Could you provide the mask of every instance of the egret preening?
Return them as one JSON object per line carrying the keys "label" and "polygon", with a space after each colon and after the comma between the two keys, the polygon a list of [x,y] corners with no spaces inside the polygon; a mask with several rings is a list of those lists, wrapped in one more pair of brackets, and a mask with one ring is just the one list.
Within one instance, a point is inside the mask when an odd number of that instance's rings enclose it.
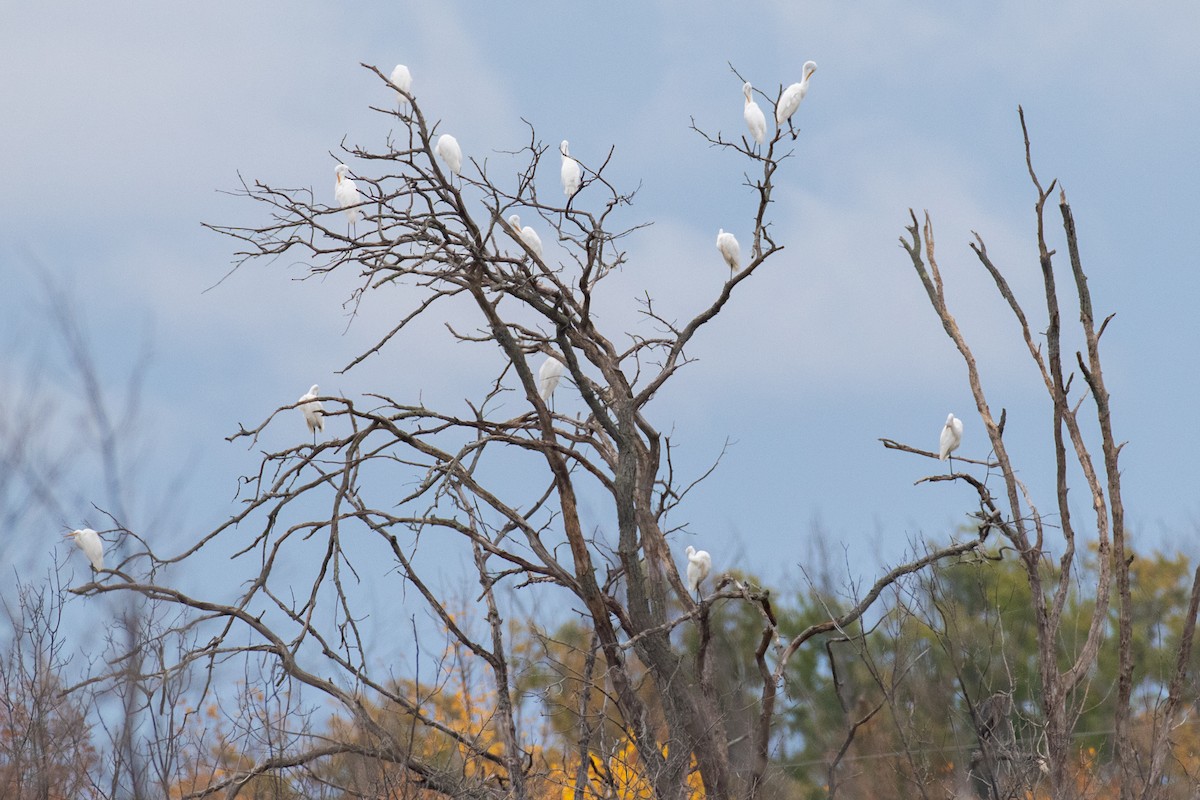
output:
{"label": "egret preening", "polygon": [[776,123],[781,126],[784,121],[788,121],[797,110],[808,92],[809,80],[818,67],[814,61],[806,61],[802,69],[802,78],[800,82],[791,84],[783,92],[776,107]]}
{"label": "egret preening", "polygon": [[565,195],[570,199],[579,190],[582,180],[582,170],[578,162],[569,156],[569,143],[566,139],[560,143],[560,152],[562,156],[561,179]]}
{"label": "egret preening", "polygon": [[344,210],[348,220],[350,231],[354,230],[356,222],[361,216],[361,210],[358,206],[361,202],[361,197],[355,182],[347,176],[350,168],[344,164],[338,164],[335,169],[335,198]]}
{"label": "egret preening", "polygon": [[552,355],[540,366],[538,377],[538,390],[543,402],[549,404],[564,372],[564,364]]}
{"label": "egret preening", "polygon": [[513,229],[526,244],[531,251],[540,259],[543,257],[543,247],[539,236],[535,230],[529,226],[522,227],[519,216],[514,214],[509,217],[508,222]]}
{"label": "egret preening", "polygon": [[750,82],[746,82],[743,87],[743,93],[745,97],[744,118],[753,139],[760,144],[764,143],[766,132],[766,121],[764,113],[752,97],[753,88]]}
{"label": "egret preening", "polygon": [[103,570],[103,543],[96,531],[89,528],[84,528],[64,534],[64,538],[73,538],[78,547],[84,552],[91,564],[93,571],[98,572]]}
{"label": "egret preening", "polygon": [[315,445],[317,431],[323,432],[324,422],[324,413],[323,404],[315,398],[319,395],[319,386],[314,384],[309,391],[298,399],[299,407],[303,414],[306,423],[313,435]]}
{"label": "egret preening", "polygon": [[685,551],[688,559],[687,576],[689,589],[700,597],[700,586],[710,572],[712,563],[710,554],[706,551],[697,551],[690,544]]}
{"label": "egret preening", "polygon": [[[405,92],[410,92],[412,84],[412,78],[410,70],[406,65],[398,64],[391,73],[389,80],[396,88]],[[404,94],[398,92],[399,102],[402,108],[408,105],[408,100]]]}
{"label": "egret preening", "polygon": [[726,232],[722,229],[719,229],[716,245],[726,263],[730,266],[732,274],[736,274],[740,266],[740,246],[733,234]]}
{"label": "egret preening", "polygon": [[462,163],[462,151],[455,137],[449,134],[444,134],[439,137],[435,147],[436,152],[443,160],[454,175],[459,175]]}
{"label": "egret preening", "polygon": [[951,454],[960,446],[963,433],[963,426],[962,421],[958,419],[951,412],[948,416],[940,435],[939,450],[939,459],[945,461],[949,456],[951,470],[953,473],[953,462]]}

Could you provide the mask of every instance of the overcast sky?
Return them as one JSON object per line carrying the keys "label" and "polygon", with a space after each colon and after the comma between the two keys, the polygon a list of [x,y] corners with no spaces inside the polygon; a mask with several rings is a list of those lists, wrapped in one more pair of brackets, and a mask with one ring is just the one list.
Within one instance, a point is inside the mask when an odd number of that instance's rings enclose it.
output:
{"label": "overcast sky", "polygon": [[[994,407],[1008,407],[1012,453],[1042,508],[1050,508],[1048,423],[1039,380],[1010,319],[966,246],[977,230],[1041,327],[1031,188],[1025,169],[1016,106],[1025,106],[1040,177],[1060,180],[1073,204],[1098,315],[1117,314],[1102,343],[1124,471],[1126,509],[1139,547],[1190,547],[1200,512],[1196,494],[1198,278],[1200,9],[1192,2],[828,3],[701,3],[437,3],[229,2],[0,3],[0,108],[7,191],[1,194],[0,409],[8,426],[35,430],[45,452],[67,453],[53,508],[31,516],[0,552],[12,564],[53,548],[60,525],[105,524],[89,504],[112,507],[78,410],[80,387],[62,355],[44,284],[60,286],[97,359],[102,386],[119,409],[130,375],[145,358],[139,438],[128,451],[130,522],[164,541],[189,541],[231,514],[237,476],[255,471],[256,453],[223,438],[319,383],[324,392],[461,400],[480,389],[471,354],[441,338],[410,337],[359,370],[336,374],[396,319],[396,304],[368,300],[352,324],[343,307],[354,281],[337,277],[302,282],[303,263],[250,264],[227,278],[236,244],[200,226],[261,222],[255,204],[227,195],[242,176],[282,186],[311,186],[319,199],[332,203],[334,155],[342,141],[381,149],[390,122],[367,108],[390,100],[362,63],[409,66],[425,113],[496,170],[525,142],[524,117],[547,143],[569,138],[573,153],[593,164],[615,147],[610,179],[640,193],[624,221],[655,223],[628,241],[631,262],[612,284],[632,301],[644,288],[681,318],[705,305],[728,273],[712,244],[719,226],[736,233],[747,250],[755,198],[741,185],[741,163],[707,147],[688,124],[740,136],[742,97],[730,64],[769,94],[796,80],[808,58],[820,64],[800,113],[796,153],[778,177],[773,231],[785,250],[739,289],[733,305],[691,348],[697,359],[650,407],[652,421],[681,445],[681,463],[697,473],[731,441],[720,470],[683,510],[698,545],[713,552],[716,570],[737,564],[776,580],[807,561],[814,525],[872,559],[897,560],[914,537],[945,541],[972,505],[966,487],[912,484],[936,465],[882,449],[879,436],[933,449],[948,411],[965,419],[964,455],[983,458],[987,448],[960,363],[898,244],[910,207],[932,213],[949,301],[978,353]],[[283,446],[304,433],[297,413],[293,431],[277,424],[262,446]],[[538,180],[554,194],[559,162],[550,157]],[[1080,486],[1071,496],[1083,514],[1090,502]],[[581,402],[560,389],[561,411]]]}

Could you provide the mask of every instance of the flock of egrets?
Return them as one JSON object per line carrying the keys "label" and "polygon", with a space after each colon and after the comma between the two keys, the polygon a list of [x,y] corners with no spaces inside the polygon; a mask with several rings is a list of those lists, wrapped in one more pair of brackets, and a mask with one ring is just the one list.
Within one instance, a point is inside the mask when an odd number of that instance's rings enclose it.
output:
{"label": "flock of egrets", "polygon": [[[362,197],[347,165],[339,163],[335,168],[335,199],[344,211],[352,235],[361,216]],[[807,94],[810,80],[817,67],[816,62],[808,61],[803,64],[801,80],[783,90],[775,107],[776,127],[788,126]],[[765,115],[753,97],[753,86],[749,81],[743,84],[744,119],[752,139],[760,145],[765,142],[767,127]],[[296,403],[313,438],[324,430],[324,408],[319,399],[319,386],[314,384]],[[565,139],[560,143],[562,188],[569,202],[582,186],[583,172],[581,165],[569,154],[569,142]],[[712,559],[708,552],[688,546],[686,550],[688,588],[699,596],[701,585],[711,571]],[[564,373],[564,363],[551,355],[542,364],[538,373],[538,393],[544,403],[549,404]],[[68,534],[85,553],[95,571],[103,570],[103,541],[94,529],[84,528]],[[433,149],[453,175],[459,176],[464,159],[458,140],[450,134],[441,134]],[[962,422],[950,413],[941,432],[938,457],[944,461],[960,446],[963,429]],[[740,245],[733,234],[720,228],[715,245],[730,270],[733,277],[740,268]],[[543,258],[542,239],[531,226],[522,226],[518,215],[512,214],[507,221],[513,233],[536,258]],[[406,65],[396,65],[389,79],[396,90],[401,108],[408,103],[412,85],[412,74]]]}

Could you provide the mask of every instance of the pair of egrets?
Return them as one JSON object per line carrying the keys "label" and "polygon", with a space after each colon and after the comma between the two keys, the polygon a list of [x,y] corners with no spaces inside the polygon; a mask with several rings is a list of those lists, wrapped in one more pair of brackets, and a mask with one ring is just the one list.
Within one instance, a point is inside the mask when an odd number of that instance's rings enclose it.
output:
{"label": "pair of egrets", "polygon": [[[775,109],[776,126],[782,127],[784,122],[790,123],[791,118],[797,111],[808,93],[810,79],[817,69],[817,64],[813,61],[808,61],[803,65],[801,80],[788,86],[781,94]],[[744,118],[753,139],[761,145],[765,140],[766,132],[766,117],[752,96],[753,86],[749,81],[743,85],[744,103]]]}

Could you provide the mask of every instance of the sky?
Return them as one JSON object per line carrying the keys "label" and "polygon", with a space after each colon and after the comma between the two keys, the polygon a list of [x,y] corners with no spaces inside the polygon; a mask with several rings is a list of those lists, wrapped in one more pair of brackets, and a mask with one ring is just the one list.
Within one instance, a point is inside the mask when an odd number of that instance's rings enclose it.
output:
{"label": "sky", "polygon": [[[949,411],[965,420],[963,455],[983,459],[987,447],[961,364],[898,243],[911,208],[932,215],[949,302],[979,358],[993,407],[1007,407],[1012,455],[1043,509],[1052,505],[1048,416],[1039,381],[1013,323],[967,246],[976,230],[1025,302],[1036,329],[1044,324],[1034,240],[1034,193],[1025,169],[1017,106],[1024,108],[1042,182],[1058,179],[1072,204],[1098,315],[1116,313],[1102,344],[1122,460],[1126,510],[1137,547],[1195,552],[1197,427],[1192,425],[1200,275],[1196,267],[1200,50],[1194,46],[1200,8],[1182,0],[1139,6],[1119,2],[1003,3],[814,2],[557,4],[218,2],[0,3],[0,23],[10,36],[0,55],[0,147],[10,190],[0,195],[0,417],[6,442],[21,434],[55,480],[35,509],[8,512],[17,534],[0,547],[0,566],[38,571],[70,552],[55,538],[65,527],[100,526],[120,493],[125,519],[173,552],[236,512],[237,477],[257,470],[257,449],[290,445],[304,425],[275,425],[256,449],[224,439],[318,384],[329,394],[377,391],[461,405],[479,389],[476,356],[423,328],[356,371],[338,372],[395,322],[396,297],[369,298],[352,320],[344,305],[355,285],[349,275],[306,280],[303,262],[249,263],[230,275],[236,243],[201,226],[258,224],[262,211],[232,194],[242,178],[312,190],[329,203],[340,144],[381,147],[391,123],[367,107],[391,101],[376,77],[359,65],[409,65],[422,110],[497,171],[527,139],[526,119],[545,143],[568,139],[580,160],[596,164],[613,148],[610,179],[639,194],[621,221],[654,223],[627,240],[630,262],[611,282],[612,323],[639,330],[633,302],[644,290],[681,319],[707,305],[728,273],[713,244],[718,227],[736,233],[747,251],[754,205],[737,161],[708,147],[688,126],[741,135],[741,74],[769,94],[798,79],[806,59],[820,65],[799,115],[797,149],[780,174],[772,214],[776,240],[787,248],[738,289],[733,305],[690,348],[696,360],[649,407],[650,420],[679,446],[679,464],[696,476],[730,443],[718,470],[679,512],[691,542],[712,552],[716,571],[737,567],[798,589],[799,568],[812,569],[818,530],[837,564],[858,579],[900,559],[915,540],[947,541],[972,506],[967,486],[913,484],[938,465],[882,449],[881,436],[932,449]],[[82,385],[62,340],[65,319],[94,360],[103,402],[118,416],[139,399],[119,455],[122,485],[106,484]],[[558,159],[548,158],[538,184],[555,191]],[[1055,210],[1050,244],[1066,253]],[[1077,511],[1089,511],[1082,486],[1071,495]]]}

